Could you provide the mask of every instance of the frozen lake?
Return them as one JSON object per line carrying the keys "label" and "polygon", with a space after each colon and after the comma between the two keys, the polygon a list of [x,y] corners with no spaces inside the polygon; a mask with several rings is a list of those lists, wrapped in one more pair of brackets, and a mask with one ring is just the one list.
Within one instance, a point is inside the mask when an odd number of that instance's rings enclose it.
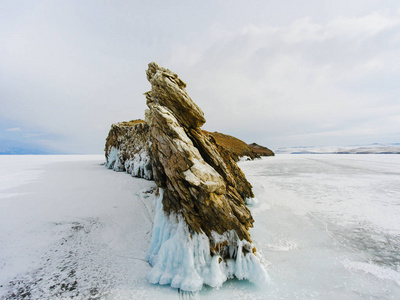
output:
{"label": "frozen lake", "polygon": [[314,297],[318,299],[400,299],[400,156],[396,155],[279,155],[271,159],[267,158],[254,164],[247,162],[240,165],[253,185],[260,204],[252,210],[256,222],[252,235],[262,249],[264,256],[270,263],[269,272],[273,280],[268,293],[272,298],[307,299]]}
{"label": "frozen lake", "polygon": [[260,286],[235,280],[228,281],[218,290],[205,288],[198,294],[186,295],[168,287],[150,285],[145,278],[151,266],[144,260],[150,241],[153,216],[154,183],[108,170],[100,165],[105,159],[101,156],[0,156],[0,298],[39,299],[75,298],[80,299],[152,299],[205,298],[259,299],[400,299],[400,155],[281,155],[239,164],[252,184],[259,203],[251,208],[255,221],[255,227],[251,233],[258,250],[263,253],[271,281],[268,285]]}

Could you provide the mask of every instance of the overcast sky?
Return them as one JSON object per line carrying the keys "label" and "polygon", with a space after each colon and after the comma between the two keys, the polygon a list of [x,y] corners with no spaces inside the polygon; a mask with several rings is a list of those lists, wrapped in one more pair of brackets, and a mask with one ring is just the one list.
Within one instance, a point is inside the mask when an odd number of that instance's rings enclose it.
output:
{"label": "overcast sky", "polygon": [[69,153],[101,153],[111,123],[144,117],[145,103],[143,93],[151,89],[144,73],[148,63],[154,61],[175,72],[186,82],[189,95],[204,111],[207,122],[203,128],[236,136],[249,143],[256,142],[274,149],[290,146],[339,145],[400,142],[400,2],[376,0],[294,1],[173,1],[28,1],[0,0],[0,143],[5,140],[34,145]]}

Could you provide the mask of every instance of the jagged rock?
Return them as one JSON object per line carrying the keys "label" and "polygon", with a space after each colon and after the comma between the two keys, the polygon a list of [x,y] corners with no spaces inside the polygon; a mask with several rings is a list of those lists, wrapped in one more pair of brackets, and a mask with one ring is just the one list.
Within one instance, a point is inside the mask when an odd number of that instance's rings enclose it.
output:
{"label": "jagged rock", "polygon": [[253,144],[249,144],[249,146],[257,155],[262,156],[273,156],[276,154],[273,151],[266,147],[259,145],[255,143],[251,143]]}
{"label": "jagged rock", "polygon": [[182,215],[191,230],[198,233],[203,232],[212,240],[212,231],[222,234],[233,229],[238,235],[240,239],[245,239],[250,242],[250,235],[248,231],[254,221],[245,203],[244,197],[254,197],[251,186],[235,163],[230,161],[228,157],[222,158],[215,142],[202,132],[200,127],[205,121],[203,112],[188,96],[185,89],[186,85],[172,72],[151,63],[147,72],[147,76],[153,90],[146,93],[147,103],[150,110],[146,110],[146,121],[150,127],[151,149],[156,183],[165,189],[163,203],[166,213],[173,211]]}
{"label": "jagged rock", "polygon": [[[148,108],[145,113],[146,122],[138,120],[113,124],[106,142],[106,166],[117,171],[126,171],[135,176],[154,179],[159,189],[159,199],[150,249],[147,257],[153,268],[148,277],[151,283],[170,284],[174,287],[192,291],[200,289],[202,285],[219,286],[228,278],[235,276],[240,279],[265,280],[266,276],[250,237],[249,230],[254,221],[246,204],[246,200],[254,197],[251,185],[235,162],[242,153],[234,152],[221,142],[221,134],[205,132],[199,128],[205,123],[204,113],[191,99],[185,91],[186,84],[174,73],[151,62],[146,73],[152,89],[145,94]],[[237,143],[245,143],[232,137],[226,136]]]}

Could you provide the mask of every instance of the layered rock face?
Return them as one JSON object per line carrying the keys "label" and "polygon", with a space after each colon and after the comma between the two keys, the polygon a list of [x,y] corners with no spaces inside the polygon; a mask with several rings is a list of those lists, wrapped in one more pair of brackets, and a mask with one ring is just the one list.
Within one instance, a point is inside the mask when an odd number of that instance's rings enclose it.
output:
{"label": "layered rock face", "polygon": [[165,189],[163,202],[164,210],[168,213],[172,211],[182,214],[190,229],[198,233],[203,232],[212,239],[211,231],[221,234],[232,229],[238,234],[239,238],[251,241],[248,231],[254,221],[243,199],[254,197],[250,185],[242,172],[228,155],[221,155],[215,142],[206,134],[199,129],[205,122],[204,115],[200,108],[190,99],[185,90],[185,84],[172,72],[152,63],[147,72],[147,76],[152,86],[152,90],[146,94],[148,109],[146,113],[146,121],[149,125],[152,144],[151,148],[156,184]]}
{"label": "layered rock face", "polygon": [[[249,230],[254,221],[249,210],[245,204],[245,200],[254,197],[251,186],[238,166],[231,152],[217,143],[213,135],[200,129],[205,122],[204,114],[188,95],[185,89],[186,85],[176,74],[151,62],[146,73],[152,88],[146,95],[148,108],[145,113],[145,121],[134,121],[115,124],[111,129],[106,145],[107,167],[117,170],[125,170],[135,176],[154,179],[159,189],[159,201],[148,259],[154,267],[148,278],[150,282],[164,284],[190,291],[199,290],[203,284],[219,286],[228,278],[235,276],[240,279],[266,280],[266,274],[250,238]],[[187,262],[180,257],[188,257]]]}

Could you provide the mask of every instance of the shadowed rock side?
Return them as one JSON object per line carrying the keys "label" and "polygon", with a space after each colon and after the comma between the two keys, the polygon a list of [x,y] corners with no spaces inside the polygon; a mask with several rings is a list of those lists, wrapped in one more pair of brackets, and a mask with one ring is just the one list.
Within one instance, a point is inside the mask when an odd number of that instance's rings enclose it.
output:
{"label": "shadowed rock side", "polygon": [[[176,74],[151,62],[146,73],[152,89],[145,94],[148,108],[145,113],[145,121],[138,120],[113,124],[106,142],[106,166],[117,171],[126,171],[134,176],[154,179],[159,189],[157,211],[154,223],[151,243],[147,258],[154,268],[147,277],[151,283],[167,284],[188,291],[199,290],[204,283],[217,288],[228,278],[246,279],[264,282],[267,276],[254,247],[249,233],[254,221],[249,210],[245,204],[246,200],[254,197],[251,184],[247,181],[244,174],[237,165],[238,154],[217,141],[220,136],[199,129],[205,122],[204,114],[188,95],[185,89],[186,85]],[[232,137],[226,136],[237,143],[245,143]]]}
{"label": "shadowed rock side", "polygon": [[262,156],[273,156],[276,154],[273,151],[266,147],[259,145],[255,143],[251,143],[253,144],[249,144],[249,146],[257,155]]}

